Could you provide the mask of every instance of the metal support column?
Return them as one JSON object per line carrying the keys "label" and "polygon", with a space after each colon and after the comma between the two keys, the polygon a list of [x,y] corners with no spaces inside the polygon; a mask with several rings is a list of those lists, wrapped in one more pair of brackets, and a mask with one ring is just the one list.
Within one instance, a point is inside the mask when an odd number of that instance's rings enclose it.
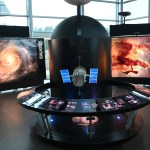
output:
{"label": "metal support column", "polygon": [[91,140],[94,134],[95,134],[94,129],[94,125],[92,124],[92,120],[95,120],[95,117],[90,116],[85,119],[89,120],[88,133],[89,131],[89,137]]}
{"label": "metal support column", "polygon": [[48,115],[44,114],[41,114],[41,116],[44,126],[45,130],[47,133],[47,138],[52,139],[53,138],[52,135],[52,128],[49,123],[48,119]]}
{"label": "metal support column", "polygon": [[131,111],[128,117],[127,122],[125,126],[126,131],[127,130],[130,129],[136,117],[137,113],[137,111]]}

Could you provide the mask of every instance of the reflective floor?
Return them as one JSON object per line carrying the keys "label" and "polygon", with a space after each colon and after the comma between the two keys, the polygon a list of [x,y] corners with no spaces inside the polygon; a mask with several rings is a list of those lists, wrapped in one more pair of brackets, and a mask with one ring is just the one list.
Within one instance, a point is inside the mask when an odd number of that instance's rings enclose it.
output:
{"label": "reflective floor", "polygon": [[[29,126],[28,125],[29,120],[35,115],[34,112],[28,110],[22,107],[18,104],[16,100],[17,92],[10,92],[8,93],[1,93],[0,96],[0,149],[3,150],[49,150],[47,149],[55,150],[76,149],[77,149],[77,147],[64,144],[64,145],[56,143],[50,143],[33,134],[30,130]],[[150,116],[149,118],[150,112],[150,105],[139,110],[138,112],[143,118],[144,122],[144,126],[137,136],[129,140],[124,143],[117,143],[110,145],[90,147],[90,146],[86,147],[86,149],[99,150],[97,149],[106,150],[134,150],[132,149],[141,150],[149,150],[150,148]]]}

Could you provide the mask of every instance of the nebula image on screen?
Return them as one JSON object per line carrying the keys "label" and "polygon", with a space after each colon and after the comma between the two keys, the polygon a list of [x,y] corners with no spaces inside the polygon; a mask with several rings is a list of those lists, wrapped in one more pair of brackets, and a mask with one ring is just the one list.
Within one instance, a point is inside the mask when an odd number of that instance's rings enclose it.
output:
{"label": "nebula image on screen", "polygon": [[32,39],[12,39],[5,39],[1,40],[0,41],[0,83],[6,83],[14,81],[26,76],[37,71],[38,67],[37,63],[36,40]]}
{"label": "nebula image on screen", "polygon": [[150,37],[148,36],[140,36],[136,37],[122,37],[112,38],[111,41],[111,49],[112,67],[112,77],[136,77],[149,78],[150,76]]}

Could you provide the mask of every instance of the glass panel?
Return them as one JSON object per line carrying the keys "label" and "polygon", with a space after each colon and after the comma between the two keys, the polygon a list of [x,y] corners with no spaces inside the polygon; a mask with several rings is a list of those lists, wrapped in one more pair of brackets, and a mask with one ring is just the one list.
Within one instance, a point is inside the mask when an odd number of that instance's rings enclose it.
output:
{"label": "glass panel", "polygon": [[116,18],[116,4],[111,3],[95,2],[91,1],[93,2],[91,2],[84,6],[84,11],[85,15],[98,19],[108,19],[115,20]]}
{"label": "glass panel", "polygon": [[58,19],[44,18],[33,18],[33,31],[40,32],[53,32],[54,28],[62,21],[64,20],[62,19]]}
{"label": "glass panel", "polygon": [[148,23],[148,18],[144,18],[135,20],[126,21],[126,24],[137,24],[144,23]]}
{"label": "glass panel", "polygon": [[43,1],[37,0],[39,1],[35,0],[32,0],[32,10],[33,15],[40,16],[52,16],[67,17],[72,16],[77,14],[77,7],[75,5],[71,5],[66,2],[63,0],[41,0]]}
{"label": "glass panel", "polygon": [[13,14],[26,15],[27,14],[26,11],[26,0],[0,0],[0,14]]}
{"label": "glass panel", "polygon": [[0,19],[0,25],[10,25],[23,26],[27,26],[27,18],[25,17],[9,17],[1,16]]}
{"label": "glass panel", "polygon": [[127,11],[131,12],[131,15],[126,17],[128,18],[127,19],[140,17],[144,16],[148,16],[148,0],[139,0],[135,1],[132,2],[128,3],[127,3],[123,5],[123,11]]}
{"label": "glass panel", "polygon": [[116,25],[116,22],[106,21],[99,21],[105,28],[108,32],[109,34],[110,30],[110,25]]}
{"label": "glass panel", "polygon": [[32,37],[47,38],[50,38],[52,34],[51,32],[33,32],[32,35]]}

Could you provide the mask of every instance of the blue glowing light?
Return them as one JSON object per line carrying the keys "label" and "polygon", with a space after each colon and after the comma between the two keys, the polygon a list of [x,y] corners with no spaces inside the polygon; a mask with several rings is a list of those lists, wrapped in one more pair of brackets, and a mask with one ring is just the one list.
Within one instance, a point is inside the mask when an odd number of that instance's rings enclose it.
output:
{"label": "blue glowing light", "polygon": [[120,116],[117,116],[117,119],[120,120]]}
{"label": "blue glowing light", "polygon": [[90,74],[89,83],[97,83],[98,72],[98,68],[90,68]]}
{"label": "blue glowing light", "polygon": [[51,119],[50,118],[50,122],[53,122],[55,120]]}
{"label": "blue glowing light", "polygon": [[89,126],[83,126],[84,133],[87,135],[89,134],[88,127]]}
{"label": "blue glowing light", "polygon": [[62,70],[60,70],[61,76],[64,84],[65,83],[71,83],[70,76],[69,75],[69,71],[66,69]]}

